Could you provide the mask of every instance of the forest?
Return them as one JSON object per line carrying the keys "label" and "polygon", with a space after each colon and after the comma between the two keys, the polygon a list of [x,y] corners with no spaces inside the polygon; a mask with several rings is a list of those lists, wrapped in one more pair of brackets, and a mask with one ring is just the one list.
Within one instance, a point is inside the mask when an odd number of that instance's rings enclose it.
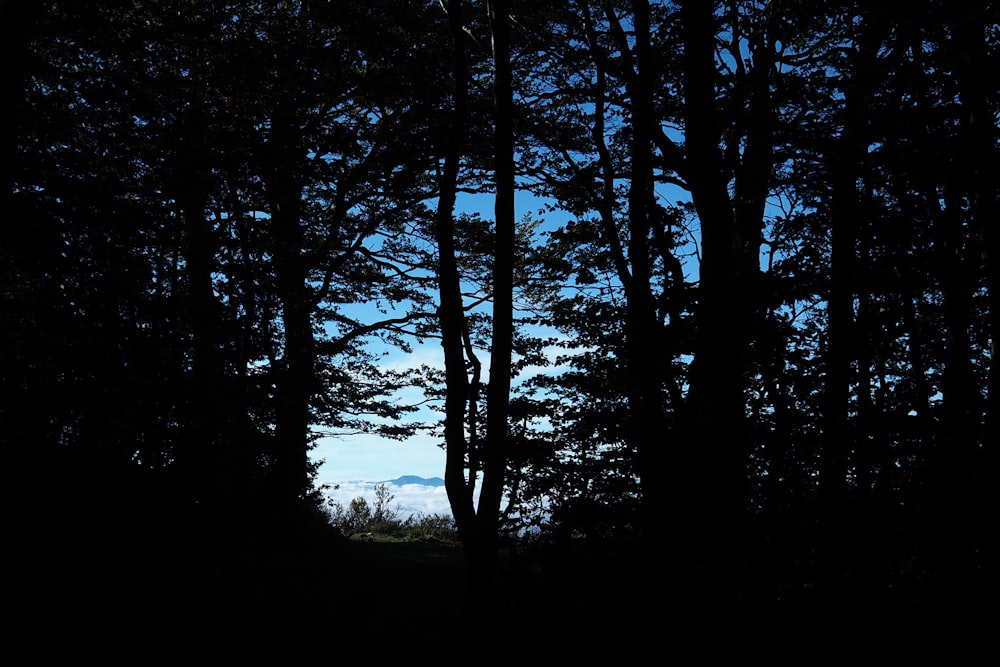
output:
{"label": "forest", "polygon": [[[996,623],[997,446],[1000,435],[1000,368],[991,363],[1000,319],[1000,4],[988,1],[651,0],[0,0],[0,138],[0,443],[6,553],[4,605],[24,633],[57,626],[69,646],[91,646],[117,626],[171,627],[171,642],[238,617],[245,630],[300,619],[279,654],[339,635],[382,642],[394,632],[378,602],[354,603],[374,587],[415,585],[436,600],[401,643],[491,655],[648,651],[675,665],[721,650],[858,657],[876,643],[890,656],[980,649]],[[318,437],[432,435],[446,454],[444,477],[457,537],[445,583],[428,569],[387,572],[403,561],[350,541],[331,523],[310,453]],[[393,366],[384,357],[431,343],[437,363]],[[130,650],[167,642],[131,632]]]}

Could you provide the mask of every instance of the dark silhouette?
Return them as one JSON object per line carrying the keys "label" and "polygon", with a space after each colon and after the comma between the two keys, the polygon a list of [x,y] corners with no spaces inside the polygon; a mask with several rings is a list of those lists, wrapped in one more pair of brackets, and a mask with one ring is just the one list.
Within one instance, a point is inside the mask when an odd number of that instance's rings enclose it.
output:
{"label": "dark silhouette", "polygon": [[[735,647],[775,663],[876,656],[897,662],[942,650],[954,661],[984,648],[997,589],[995,546],[998,409],[998,151],[1000,10],[991,3],[740,2],[576,0],[569,2],[261,2],[170,0],[130,3],[0,1],[4,121],[0,154],[0,481],[4,496],[4,606],[15,633],[13,664],[38,664],[60,652],[135,664],[195,664],[192,654],[285,664],[383,645],[388,637],[450,657],[641,657],[702,663]],[[455,541],[441,516],[401,528],[382,513],[364,531],[329,514],[310,453],[316,438],[360,431],[400,439],[422,430],[441,440]],[[440,343],[441,360],[420,368],[388,369],[380,352]],[[420,402],[441,410],[437,421],[416,416]],[[401,402],[401,388],[422,390],[424,401]]]}

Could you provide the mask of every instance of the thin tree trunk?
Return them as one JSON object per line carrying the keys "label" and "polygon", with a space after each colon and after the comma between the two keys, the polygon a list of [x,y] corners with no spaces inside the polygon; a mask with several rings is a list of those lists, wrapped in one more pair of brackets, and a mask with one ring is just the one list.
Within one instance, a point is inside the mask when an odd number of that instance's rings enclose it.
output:
{"label": "thin tree trunk", "polygon": [[996,89],[991,70],[986,31],[998,21],[998,11],[989,3],[974,3],[968,8],[958,8],[952,22],[953,42],[958,51],[955,75],[959,88],[961,119],[960,163],[968,167],[968,187],[970,206],[970,227],[983,237],[985,248],[986,286],[990,304],[988,323],[991,342],[991,364],[988,375],[984,433],[981,444],[971,441],[959,443],[952,472],[956,498],[954,518],[957,522],[958,560],[950,574],[954,591],[966,598],[953,601],[971,604],[973,609],[990,602],[1000,589],[997,572],[1000,561],[994,541],[987,537],[1000,518],[1000,501],[992,486],[1000,472],[998,449],[1000,445],[1000,364],[996,360],[1000,350],[1000,235],[997,228],[1000,217],[1000,202],[996,190],[996,177],[1000,164],[995,106],[991,108],[989,94]]}
{"label": "thin tree trunk", "polygon": [[[824,392],[824,435],[819,478],[819,552],[821,589],[835,595],[841,590],[838,580],[844,567],[844,532],[847,466],[853,438],[849,418],[850,409],[851,363],[854,351],[851,343],[854,324],[854,273],[856,265],[856,202],[858,195],[855,187],[857,151],[850,147],[856,140],[850,119],[838,145],[833,149],[838,156],[832,162],[832,203],[833,211],[830,284],[827,302],[827,345],[824,357],[826,372]],[[853,107],[853,96],[848,96],[847,105]]]}
{"label": "thin tree trunk", "polygon": [[488,3],[493,52],[494,78],[495,243],[492,284],[493,290],[492,344],[489,377],[486,393],[486,414],[483,476],[477,516],[479,533],[477,542],[482,551],[484,573],[491,577],[496,554],[501,502],[509,453],[509,413],[513,343],[513,277],[516,235],[515,204],[513,104],[511,58],[510,4],[508,0],[493,0]]}
{"label": "thin tree trunk", "polygon": [[438,284],[440,304],[438,314],[441,329],[444,358],[446,390],[445,403],[446,488],[459,536],[464,544],[472,540],[475,532],[475,512],[472,494],[465,476],[465,469],[468,446],[465,431],[466,404],[470,399],[463,349],[465,321],[454,235],[453,213],[457,197],[458,177],[467,119],[467,65],[463,41],[465,37],[462,21],[463,0],[448,0],[448,19],[453,49],[452,73],[454,90],[451,123],[448,134],[451,140],[446,143],[443,169],[439,181],[439,197],[435,220],[435,235],[438,248]]}
{"label": "thin tree trunk", "polygon": [[[475,399],[475,386],[470,386],[466,368],[466,327],[454,238],[453,211],[456,199],[459,167],[468,114],[467,97],[468,74],[465,54],[461,0],[450,0],[447,9],[453,52],[454,93],[450,137],[441,178],[435,233],[438,246],[439,294],[441,302],[439,311],[446,370],[446,487],[463,547],[469,576],[464,610],[466,641],[471,646],[481,646],[492,639],[495,612],[493,583],[498,545],[500,513],[508,455],[508,423],[513,347],[513,272],[515,251],[513,105],[510,51],[510,8],[505,0],[487,3],[493,47],[495,85],[494,148],[496,189],[495,206],[496,228],[493,276],[493,330],[486,412],[485,436],[479,452],[471,452],[465,429],[467,403]],[[482,482],[478,506],[473,505],[475,456],[482,456]],[[476,365],[469,348],[469,361]],[[468,465],[470,477],[464,477]]]}

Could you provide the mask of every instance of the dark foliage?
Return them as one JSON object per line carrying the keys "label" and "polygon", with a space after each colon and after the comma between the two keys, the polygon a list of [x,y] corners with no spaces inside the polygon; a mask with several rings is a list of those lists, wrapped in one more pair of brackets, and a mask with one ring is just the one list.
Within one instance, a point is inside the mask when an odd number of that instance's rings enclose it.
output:
{"label": "dark foliage", "polygon": [[[0,85],[6,112],[0,144],[0,463],[6,554],[4,601],[22,636],[15,665],[40,663],[52,644],[32,632],[52,627],[60,648],[133,664],[193,664],[191,653],[266,655],[320,657],[375,648],[397,631],[406,643],[489,655],[664,656],[698,663],[718,645],[800,663],[828,657],[917,658],[932,650],[973,651],[991,627],[982,611],[997,594],[996,495],[1000,370],[992,361],[1000,329],[1000,258],[998,8],[989,2],[676,1],[466,2],[12,1],[0,2]],[[401,525],[384,508],[354,508],[337,531],[322,504],[310,451],[320,433],[369,432],[402,439],[420,428],[438,434],[448,451],[447,483],[461,548],[446,545],[444,516]],[[378,346],[408,351],[425,340],[441,342],[447,368],[392,372],[379,362]],[[396,390],[418,385],[445,414],[440,424],[413,424]],[[464,208],[465,194],[497,197],[494,217]],[[350,531],[415,538],[407,545],[347,540]],[[517,220],[513,206],[526,199],[538,209]],[[265,634],[294,620],[294,638]]]}

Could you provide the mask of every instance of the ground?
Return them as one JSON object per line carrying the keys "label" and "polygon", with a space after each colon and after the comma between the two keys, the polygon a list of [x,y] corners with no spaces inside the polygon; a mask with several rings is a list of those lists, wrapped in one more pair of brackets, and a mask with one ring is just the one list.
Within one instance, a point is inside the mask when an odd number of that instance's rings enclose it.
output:
{"label": "ground", "polygon": [[[907,658],[919,664],[938,652],[953,665],[979,652],[991,627],[981,615],[973,625],[940,622],[950,614],[929,615],[918,609],[887,615],[859,609],[833,615],[817,609],[752,607],[737,614],[710,614],[695,618],[666,599],[656,602],[636,595],[635,564],[627,555],[551,550],[506,559],[493,605],[486,609],[479,594],[465,607],[465,575],[461,547],[432,543],[333,540],[322,546],[276,545],[255,555],[196,558],[178,570],[151,571],[149,562],[127,570],[94,569],[94,580],[43,590],[34,607],[13,608],[6,651],[11,666],[96,664],[141,667],[214,665],[339,665],[347,657],[383,662],[428,656],[446,664],[467,664],[469,655],[513,659],[527,665],[555,659],[623,663],[639,661],[667,665],[697,665],[718,659],[766,659],[769,665],[834,664],[865,658]],[[469,645],[461,641],[464,630],[488,619],[492,632]]]}

